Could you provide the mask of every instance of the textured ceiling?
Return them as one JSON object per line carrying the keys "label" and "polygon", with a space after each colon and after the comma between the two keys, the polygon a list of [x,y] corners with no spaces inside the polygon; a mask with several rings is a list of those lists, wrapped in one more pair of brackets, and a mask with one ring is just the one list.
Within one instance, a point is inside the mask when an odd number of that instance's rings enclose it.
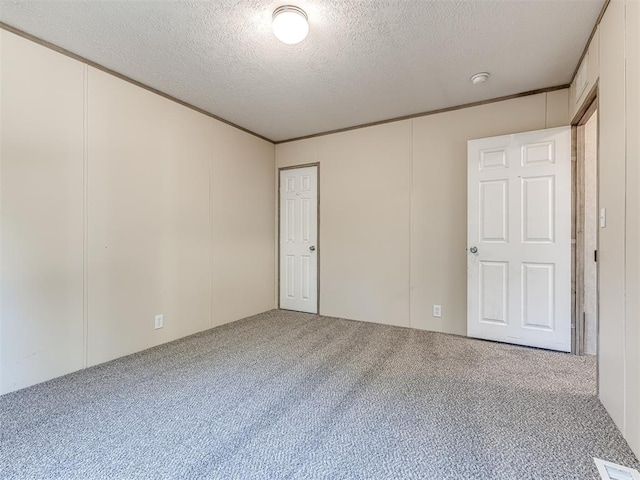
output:
{"label": "textured ceiling", "polygon": [[[10,25],[276,141],[568,83],[605,0],[318,0],[264,1],[255,0],[183,1],[52,0],[44,1],[0,0],[0,20]],[[301,44],[290,46],[277,41],[270,30],[271,13],[278,5],[292,3],[308,12],[311,32]],[[473,87],[468,78],[478,71],[492,72],[488,83]]]}

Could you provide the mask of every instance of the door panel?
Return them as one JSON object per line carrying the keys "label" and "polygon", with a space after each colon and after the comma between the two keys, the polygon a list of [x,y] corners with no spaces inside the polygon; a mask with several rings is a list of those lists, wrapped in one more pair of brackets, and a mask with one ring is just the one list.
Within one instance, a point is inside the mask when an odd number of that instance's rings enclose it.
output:
{"label": "door panel", "polygon": [[522,241],[525,243],[554,243],[555,209],[555,176],[545,176],[543,177],[536,177],[522,178],[522,215],[521,219],[522,223]]}
{"label": "door panel", "polygon": [[508,228],[508,207],[507,203],[508,193],[508,184],[505,179],[480,183],[480,239],[484,242],[507,242]]}
{"label": "door panel", "polygon": [[553,129],[468,141],[468,335],[475,337],[565,351],[571,349],[571,231],[570,126]]}
{"label": "door panel", "polygon": [[318,274],[317,215],[318,209],[317,166],[281,170],[280,177],[280,308],[318,314]]}
{"label": "door panel", "polygon": [[546,165],[555,163],[555,151],[553,142],[541,142],[539,143],[526,144],[521,147],[522,153],[522,165],[528,167],[533,166]]}
{"label": "door panel", "polygon": [[532,328],[545,330],[553,332],[554,328],[555,304],[555,290],[554,286],[555,272],[555,264],[543,264],[523,263],[522,270],[522,324],[524,328]]}
{"label": "door panel", "polygon": [[508,313],[507,309],[508,301],[508,263],[504,262],[486,262],[480,262],[480,275],[481,305],[480,304],[481,317],[480,322],[504,325],[508,325]]}

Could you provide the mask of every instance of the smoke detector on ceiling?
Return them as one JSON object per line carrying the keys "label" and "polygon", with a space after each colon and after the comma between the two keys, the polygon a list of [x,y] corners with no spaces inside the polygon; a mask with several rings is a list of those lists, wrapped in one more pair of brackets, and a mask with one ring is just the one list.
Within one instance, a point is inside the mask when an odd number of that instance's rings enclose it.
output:
{"label": "smoke detector on ceiling", "polygon": [[471,81],[474,85],[478,85],[483,83],[487,81],[490,76],[491,75],[487,72],[482,72],[474,74],[470,79]]}

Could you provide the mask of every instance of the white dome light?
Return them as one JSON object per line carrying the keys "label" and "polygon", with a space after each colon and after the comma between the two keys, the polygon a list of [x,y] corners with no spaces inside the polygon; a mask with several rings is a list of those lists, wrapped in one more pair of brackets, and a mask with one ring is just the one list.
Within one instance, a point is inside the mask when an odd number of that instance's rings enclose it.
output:
{"label": "white dome light", "polygon": [[300,42],[307,36],[309,29],[306,13],[301,9],[294,6],[286,5],[278,8],[273,12],[272,28],[275,35],[278,39],[287,44],[296,44]]}

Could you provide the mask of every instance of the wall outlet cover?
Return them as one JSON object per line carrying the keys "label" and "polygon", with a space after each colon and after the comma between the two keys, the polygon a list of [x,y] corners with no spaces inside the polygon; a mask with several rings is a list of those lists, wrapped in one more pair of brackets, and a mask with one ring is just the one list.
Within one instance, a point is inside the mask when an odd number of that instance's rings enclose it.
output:
{"label": "wall outlet cover", "polygon": [[154,327],[155,329],[159,329],[163,328],[164,321],[164,317],[161,313],[161,315],[157,315],[155,316]]}
{"label": "wall outlet cover", "polygon": [[433,305],[433,317],[441,318],[442,316],[442,309],[441,305]]}

